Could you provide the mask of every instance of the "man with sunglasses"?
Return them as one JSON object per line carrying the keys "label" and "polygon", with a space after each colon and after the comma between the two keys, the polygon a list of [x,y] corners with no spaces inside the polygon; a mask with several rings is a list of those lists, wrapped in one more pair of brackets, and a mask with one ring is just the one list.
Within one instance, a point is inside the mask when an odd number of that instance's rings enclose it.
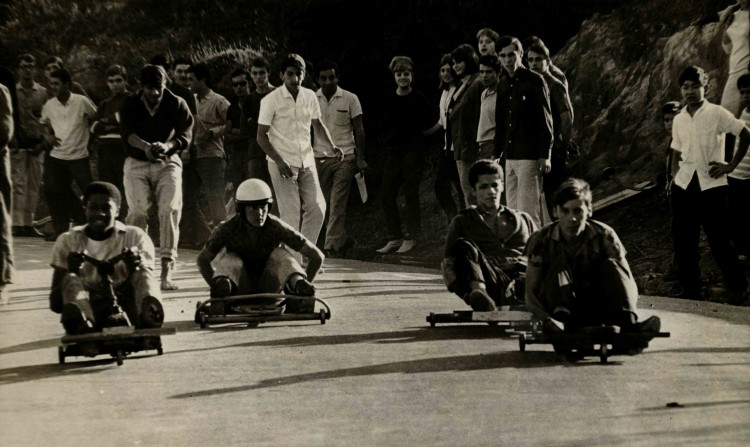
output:
{"label": "man with sunglasses", "polygon": [[237,67],[230,75],[232,87],[235,96],[231,102],[227,111],[227,121],[224,136],[225,151],[227,156],[226,182],[232,190],[244,180],[248,178],[248,159],[250,139],[250,135],[242,133],[242,103],[250,94],[249,72],[243,67]]}

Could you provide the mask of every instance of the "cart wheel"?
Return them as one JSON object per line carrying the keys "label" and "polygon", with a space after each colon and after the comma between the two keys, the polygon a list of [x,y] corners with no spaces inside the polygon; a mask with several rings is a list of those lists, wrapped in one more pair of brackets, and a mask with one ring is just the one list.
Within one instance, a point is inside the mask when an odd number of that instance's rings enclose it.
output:
{"label": "cart wheel", "polygon": [[429,322],[431,327],[433,327],[433,329],[436,325],[434,312],[430,312],[429,316],[427,318],[427,322]]}
{"label": "cart wheel", "polygon": [[156,348],[157,354],[158,355],[163,355],[163,349],[161,345],[160,345]]}
{"label": "cart wheel", "polygon": [[608,357],[609,351],[607,345],[604,343],[600,345],[600,363],[604,364],[608,363]]}
{"label": "cart wheel", "polygon": [[256,328],[259,326],[260,322],[256,321],[249,321],[247,325],[248,328]]}
{"label": "cart wheel", "polygon": [[124,358],[124,354],[122,349],[117,349],[116,353],[115,354],[116,361],[118,366],[122,366],[123,364]]}
{"label": "cart wheel", "polygon": [[524,334],[520,334],[519,339],[519,351],[521,352],[525,352],[526,348],[526,335]]}
{"label": "cart wheel", "polygon": [[205,313],[204,312],[200,312],[199,316],[200,320],[200,327],[201,329],[205,329],[207,326],[207,317]]}
{"label": "cart wheel", "polygon": [[58,360],[59,364],[65,364],[65,356],[66,358],[65,352],[65,348],[61,346],[58,346]]}
{"label": "cart wheel", "polygon": [[319,313],[320,317],[320,321],[322,325],[326,323],[326,312],[324,309],[320,309]]}

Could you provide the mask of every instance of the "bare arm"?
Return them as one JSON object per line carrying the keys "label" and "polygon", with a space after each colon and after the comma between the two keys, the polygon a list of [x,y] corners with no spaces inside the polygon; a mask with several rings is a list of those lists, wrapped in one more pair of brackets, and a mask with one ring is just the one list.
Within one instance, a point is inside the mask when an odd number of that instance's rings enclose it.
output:
{"label": "bare arm", "polygon": [[290,178],[294,175],[289,164],[280,156],[271,143],[268,136],[268,134],[271,126],[259,124],[257,133],[256,140],[260,147],[266,154],[278,167],[280,174],[285,178]]}
{"label": "bare arm", "polygon": [[527,266],[526,273],[525,302],[528,309],[536,318],[543,320],[550,317],[540,300],[539,294],[540,295],[542,280],[540,267],[530,260]]}
{"label": "bare arm", "polygon": [[747,153],[750,142],[750,132],[747,127],[744,126],[739,136],[739,141],[738,146],[731,161],[729,163],[719,162],[709,162],[709,174],[713,179],[730,173],[738,166]]}
{"label": "bare arm", "polygon": [[300,249],[300,253],[308,259],[306,270],[307,279],[312,282],[319,272],[324,260],[324,255],[317,247],[308,240],[306,240],[305,245]]}
{"label": "bare arm", "polygon": [[[338,158],[343,158],[343,153],[340,148],[336,146],[327,128],[320,119],[313,119],[312,122],[313,131],[317,134],[325,135],[325,137],[330,145],[333,149],[334,153],[340,157]],[[359,142],[356,143],[359,144]]]}
{"label": "bare arm", "polygon": [[50,307],[51,310],[56,313],[62,313],[63,299],[61,287],[62,280],[67,273],[67,270],[62,268],[54,267],[53,275],[49,297]]}

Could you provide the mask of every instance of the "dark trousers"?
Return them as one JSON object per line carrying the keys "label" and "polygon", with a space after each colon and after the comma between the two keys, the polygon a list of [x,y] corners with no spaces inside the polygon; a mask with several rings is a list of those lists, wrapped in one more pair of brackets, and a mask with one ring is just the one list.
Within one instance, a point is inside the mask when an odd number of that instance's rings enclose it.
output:
{"label": "dark trousers", "polygon": [[201,185],[201,181],[193,162],[184,165],[182,173],[183,205],[182,214],[180,224],[180,236],[181,245],[188,247],[198,247],[207,241],[211,233],[204,214],[199,204]]}
{"label": "dark trousers", "polygon": [[737,253],[747,256],[750,255],[750,179],[736,179],[728,176],[729,207],[731,219],[732,240],[736,249]]}
{"label": "dark trousers", "polygon": [[120,220],[124,219],[127,215],[128,208],[123,183],[123,177],[124,165],[127,154],[122,140],[118,139],[111,139],[101,138],[97,143],[97,159],[99,180],[111,183],[117,187],[121,194]]}
{"label": "dark trousers", "polygon": [[[511,272],[507,273],[493,263],[484,255],[479,247],[472,240],[460,238],[453,244],[452,251],[454,262],[453,267],[456,277],[456,281],[453,292],[463,299],[471,290],[471,282],[484,283],[488,294],[495,302],[497,306],[517,304],[522,304],[524,299],[523,281],[517,280],[522,276],[517,272]],[[514,297],[519,297],[517,301]]]}
{"label": "dark trousers", "polygon": [[401,188],[406,202],[406,211],[407,239],[415,239],[420,234],[421,222],[419,188],[424,166],[424,156],[421,151],[415,150],[404,153],[392,153],[388,154],[385,161],[382,185],[382,204],[389,240],[401,239],[403,236],[398,206],[398,193]]}
{"label": "dark trousers", "polygon": [[741,269],[735,250],[730,241],[729,223],[730,219],[728,204],[728,187],[722,186],[701,191],[696,176],[694,176],[686,191],[674,184],[671,191],[672,203],[674,216],[673,225],[673,234],[679,279],[687,298],[701,299],[701,282],[699,242],[701,226],[707,237],[712,255],[722,272],[726,286],[731,291],[743,290],[747,288],[747,281]]}
{"label": "dark trousers", "polygon": [[[459,210],[467,207],[461,186],[460,179],[455,159],[453,153],[448,151],[443,152],[435,179],[434,190],[437,201],[450,221],[456,215]],[[454,188],[457,192],[458,198],[458,209],[452,192]]]}
{"label": "dark trousers", "polygon": [[556,156],[555,151],[565,152],[565,149],[553,148],[553,155],[551,158],[551,171],[543,176],[543,188],[545,195],[545,204],[547,207],[550,217],[554,219],[554,193],[561,183],[569,177],[565,164],[566,164],[564,156]]}
{"label": "dark trousers", "polygon": [[75,160],[63,160],[52,157],[47,153],[44,168],[44,184],[45,194],[56,235],[68,231],[71,219],[75,224],[82,224],[86,221],[83,209],[83,205],[77,193],[72,189],[74,180],[81,192],[92,180],[91,170],[88,157]]}
{"label": "dark trousers", "polygon": [[10,159],[8,147],[0,148],[0,289],[7,284],[12,282],[14,268],[12,234],[11,228],[12,224],[11,217],[12,204],[11,200],[12,194],[12,184],[10,172]]}

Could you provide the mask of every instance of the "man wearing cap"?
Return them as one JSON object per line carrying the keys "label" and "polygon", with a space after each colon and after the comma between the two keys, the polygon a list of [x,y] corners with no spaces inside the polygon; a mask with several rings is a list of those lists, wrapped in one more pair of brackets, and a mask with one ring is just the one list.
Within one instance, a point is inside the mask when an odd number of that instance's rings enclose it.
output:
{"label": "man wearing cap", "polygon": [[320,187],[311,141],[311,129],[333,148],[333,153],[340,158],[343,154],[332,140],[328,130],[321,121],[321,113],[317,97],[313,91],[301,86],[301,82],[305,75],[305,63],[303,58],[296,54],[289,54],[282,62],[279,72],[284,84],[270,93],[262,100],[258,121],[257,142],[269,158],[269,171],[278,203],[280,217],[293,228],[299,231],[310,241],[317,241],[323,223],[326,206],[324,197]]}

